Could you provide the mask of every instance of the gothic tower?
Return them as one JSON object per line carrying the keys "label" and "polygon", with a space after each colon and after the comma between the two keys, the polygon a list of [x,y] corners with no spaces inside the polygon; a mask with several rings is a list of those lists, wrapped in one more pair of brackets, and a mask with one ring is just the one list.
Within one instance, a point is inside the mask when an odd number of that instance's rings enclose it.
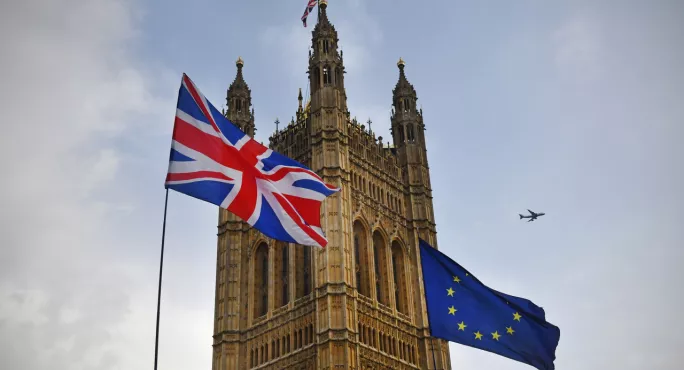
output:
{"label": "gothic tower", "polygon": [[236,125],[244,132],[250,136],[254,136],[255,129],[254,120],[254,110],[249,111],[252,105],[251,100],[251,91],[244,79],[242,69],[245,63],[240,56],[236,62],[237,69],[237,73],[233,82],[229,87],[227,93],[226,102],[227,106],[226,117]]}
{"label": "gothic tower", "polygon": [[[322,227],[330,243],[323,249],[270,240],[225,210],[219,213],[217,272],[213,370],[252,369],[433,369],[436,360],[438,369],[450,369],[448,348],[445,342],[432,340],[429,336],[420,267],[418,237],[423,238],[434,245],[436,233],[432,205],[422,112],[416,109],[417,93],[404,74],[404,62],[399,61],[400,77],[394,91],[391,124],[394,146],[386,146],[366,127],[350,117],[344,85],[344,65],[342,52],[338,48],[338,35],[327,14],[327,1],[321,0],[318,21],[312,32],[312,42],[308,66],[310,98],[305,103],[300,88],[296,115],[285,128],[277,130],[269,139],[270,148],[308,166],[329,183],[341,187],[341,191],[325,200],[321,209]],[[246,133],[254,134],[254,113],[251,108],[251,94],[242,74],[243,61],[239,58],[237,76],[228,91],[226,116]],[[432,343],[438,356],[432,358]]]}

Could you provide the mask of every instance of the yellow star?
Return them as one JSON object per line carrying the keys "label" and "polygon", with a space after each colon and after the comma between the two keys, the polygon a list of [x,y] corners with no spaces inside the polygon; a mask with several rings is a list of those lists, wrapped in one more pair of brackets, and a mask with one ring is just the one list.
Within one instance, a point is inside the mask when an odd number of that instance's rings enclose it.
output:
{"label": "yellow star", "polygon": [[465,276],[469,276],[469,273],[465,273]]}
{"label": "yellow star", "polygon": [[467,326],[462,320],[462,322],[458,324],[459,329],[458,330],[464,331],[465,327],[467,327]]}
{"label": "yellow star", "polygon": [[516,312],[516,313],[513,314],[514,318],[514,320],[521,322],[520,321],[521,316],[520,314]]}
{"label": "yellow star", "polygon": [[447,292],[448,296],[452,296],[452,298],[455,291],[454,291],[451,287],[447,289]]}
{"label": "yellow star", "polygon": [[449,310],[449,314],[454,315],[456,314],[454,313],[458,310],[456,309],[452,306],[448,308]]}
{"label": "yellow star", "polygon": [[481,340],[482,338],[482,334],[478,331],[474,333],[475,337],[475,339],[477,339]]}
{"label": "yellow star", "polygon": [[514,331],[515,332],[512,328],[513,327],[507,327],[506,330],[507,328],[507,333],[511,335],[513,335]]}
{"label": "yellow star", "polygon": [[459,283],[460,283],[461,280],[457,277],[459,276],[453,276],[453,281]]}
{"label": "yellow star", "polygon": [[500,337],[500,334],[499,336],[498,331],[493,332],[495,333],[491,333],[493,337],[493,339],[498,341]]}

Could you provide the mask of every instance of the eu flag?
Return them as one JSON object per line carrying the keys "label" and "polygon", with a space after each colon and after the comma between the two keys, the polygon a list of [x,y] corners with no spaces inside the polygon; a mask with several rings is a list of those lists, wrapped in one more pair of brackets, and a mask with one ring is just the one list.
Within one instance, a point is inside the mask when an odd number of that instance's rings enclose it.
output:
{"label": "eu flag", "polygon": [[434,337],[484,350],[531,365],[540,370],[554,370],[555,351],[560,337],[560,329],[546,321],[544,310],[528,300],[508,295],[487,287],[457,263],[424,241],[420,239],[420,249],[428,315],[431,333]]}

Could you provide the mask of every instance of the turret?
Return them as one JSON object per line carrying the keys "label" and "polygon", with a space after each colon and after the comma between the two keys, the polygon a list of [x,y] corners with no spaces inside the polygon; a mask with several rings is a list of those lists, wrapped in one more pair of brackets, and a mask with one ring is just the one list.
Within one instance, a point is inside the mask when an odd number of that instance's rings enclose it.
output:
{"label": "turret", "polygon": [[338,44],[339,40],[335,28],[330,22],[327,15],[327,1],[320,1],[320,10],[318,22],[312,32],[312,47],[313,53],[310,52],[309,65],[309,75],[311,96],[313,101],[312,109],[316,110],[322,105],[326,107],[336,106],[346,112],[346,94],[344,88],[344,68],[342,54],[338,50]]}
{"label": "turret", "polygon": [[226,99],[227,105],[226,117],[248,135],[253,137],[256,130],[254,123],[254,110],[251,101],[251,92],[247,84],[244,79],[242,69],[245,63],[240,56],[236,62],[237,70],[237,74],[234,80],[231,84],[228,90]]}
{"label": "turret", "polygon": [[407,79],[405,73],[405,62],[400,58],[397,64],[399,71],[399,79],[393,91],[393,109],[391,119],[391,130],[398,157],[398,162],[404,169],[405,176],[410,188],[409,195],[407,200],[410,205],[409,216],[420,235],[426,238],[428,234],[433,233],[435,229],[428,161],[424,131],[425,127],[423,120],[422,109],[417,109],[417,96],[415,88]]}
{"label": "turret", "polygon": [[424,149],[425,145],[424,134],[424,127],[422,115],[422,110],[417,110],[417,95],[415,89],[412,84],[408,82],[404,71],[405,63],[401,57],[397,64],[399,71],[399,79],[393,91],[393,98],[392,123],[391,130],[395,146],[400,147],[408,145],[421,145]]}

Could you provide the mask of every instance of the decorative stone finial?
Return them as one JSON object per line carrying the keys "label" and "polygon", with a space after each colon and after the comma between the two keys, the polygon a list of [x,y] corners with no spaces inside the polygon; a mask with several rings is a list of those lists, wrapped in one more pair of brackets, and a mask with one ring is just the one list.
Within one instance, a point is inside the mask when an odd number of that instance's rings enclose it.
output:
{"label": "decorative stone finial", "polygon": [[328,3],[327,0],[320,0],[319,5],[322,9],[326,7],[327,7]]}
{"label": "decorative stone finial", "polygon": [[244,63],[243,59],[239,56],[236,62],[236,66],[239,68],[243,66],[244,64]]}
{"label": "decorative stone finial", "polygon": [[401,70],[405,65],[405,64],[404,60],[400,57],[399,62],[398,60],[397,65]]}

